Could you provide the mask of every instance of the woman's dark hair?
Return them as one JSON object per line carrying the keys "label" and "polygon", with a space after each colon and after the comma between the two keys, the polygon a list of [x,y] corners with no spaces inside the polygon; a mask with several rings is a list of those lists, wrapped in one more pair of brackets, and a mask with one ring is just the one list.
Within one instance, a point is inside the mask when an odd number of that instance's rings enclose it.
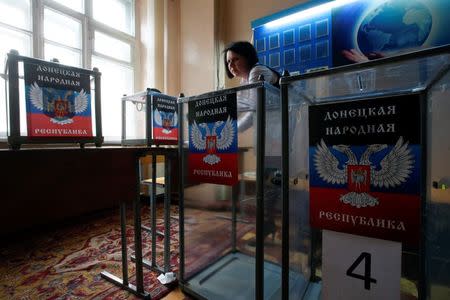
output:
{"label": "woman's dark hair", "polygon": [[258,58],[257,53],[253,45],[250,43],[246,41],[238,41],[230,44],[225,48],[223,52],[224,62],[226,73],[229,79],[234,77],[233,75],[228,68],[227,59],[227,51],[231,51],[244,57],[247,61],[248,65],[250,69],[257,63],[258,63]]}

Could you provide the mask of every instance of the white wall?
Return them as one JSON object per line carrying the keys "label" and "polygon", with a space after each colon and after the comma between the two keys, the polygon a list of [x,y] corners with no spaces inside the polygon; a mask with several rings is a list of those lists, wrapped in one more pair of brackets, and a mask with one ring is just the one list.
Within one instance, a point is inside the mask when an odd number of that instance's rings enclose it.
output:
{"label": "white wall", "polygon": [[[225,75],[221,52],[225,45],[232,41],[243,40],[252,41],[251,21],[258,19],[305,2],[304,0],[180,0],[141,0],[141,8],[146,11],[140,13],[142,21],[141,29],[142,35],[142,42],[146,48],[141,53],[142,69],[143,73],[142,88],[155,87],[170,95],[176,96],[181,92],[188,96],[196,95],[214,90],[220,87],[229,87],[239,85],[237,80],[228,80]],[[148,42],[154,37],[155,43]],[[145,18],[154,19],[151,21],[145,20]]]}
{"label": "white wall", "polygon": [[214,82],[215,71],[214,56],[214,50],[215,36],[214,32],[215,26],[215,19],[214,6],[216,1],[212,0],[180,0],[180,7],[180,86],[181,90],[186,96],[198,94],[211,91],[215,89]]}

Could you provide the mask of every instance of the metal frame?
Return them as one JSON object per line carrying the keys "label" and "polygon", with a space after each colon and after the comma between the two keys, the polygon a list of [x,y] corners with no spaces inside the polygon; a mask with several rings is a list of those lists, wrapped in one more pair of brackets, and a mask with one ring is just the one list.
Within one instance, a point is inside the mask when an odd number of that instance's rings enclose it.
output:
{"label": "metal frame", "polygon": [[[421,259],[419,268],[420,270],[418,289],[419,300],[425,300],[429,295],[428,287],[426,283],[427,273],[426,255],[427,255],[426,247],[427,217],[426,211],[427,205],[427,179],[429,175],[427,172],[422,178],[421,182],[422,190],[421,197],[422,201],[421,222],[420,253]],[[421,109],[422,113],[421,120],[421,142],[423,146],[422,156],[422,160],[425,170],[428,170],[428,141],[429,137],[427,133],[428,120],[427,113],[428,104],[425,100],[430,91],[431,87],[445,76],[450,70],[450,64],[449,64],[439,72],[428,84],[425,90],[421,95]],[[443,52],[450,53],[450,46],[448,47],[443,47]]]}
{"label": "metal frame", "polygon": [[142,248],[141,223],[140,208],[141,210],[140,199],[140,182],[139,178],[140,168],[140,159],[138,155],[135,164],[135,172],[137,180],[136,187],[136,195],[133,201],[134,227],[135,265],[136,263],[136,285],[130,284],[128,274],[127,246],[126,231],[126,209],[125,202],[121,203],[120,217],[121,223],[122,258],[122,279],[106,271],[101,272],[101,277],[114,284],[144,299],[151,299],[151,295],[144,290],[143,281],[143,271]]}
{"label": "metal frame", "polygon": [[185,183],[184,176],[184,145],[183,138],[184,128],[184,124],[181,119],[184,115],[183,104],[180,99],[184,96],[181,94],[178,100],[178,110],[180,118],[179,124],[178,139],[178,163],[179,161],[178,173],[179,185],[178,183],[179,203],[179,256],[180,260],[179,267],[179,283],[183,289],[185,286],[185,274],[184,239],[184,187]]}
{"label": "metal frame", "polygon": [[427,299],[426,270],[426,230],[427,218],[426,213],[427,191],[426,187],[428,166],[427,155],[428,155],[427,146],[427,102],[426,93],[420,93],[420,106],[421,111],[420,122],[421,122],[420,127],[421,132],[420,135],[420,141],[422,148],[421,164],[422,166],[422,174],[420,182],[420,190],[421,220],[419,244],[419,271],[418,294],[418,300],[423,300]]}
{"label": "metal frame", "polygon": [[[283,165],[282,178],[283,194],[283,215],[283,277],[282,285],[283,289],[282,300],[288,299],[289,295],[289,280],[288,275],[289,259],[288,255],[289,243],[287,236],[289,229],[288,211],[285,210],[289,204],[289,138],[288,134],[289,126],[289,121],[288,112],[289,108],[288,93],[288,87],[290,83],[307,79],[317,78],[323,76],[351,71],[356,71],[374,67],[385,64],[404,61],[416,58],[423,58],[441,54],[450,53],[450,45],[446,45],[396,56],[355,64],[304,74],[293,76],[285,76],[280,79],[282,102],[282,143],[283,149],[282,153]],[[421,219],[421,223],[420,240],[417,254],[419,255],[419,268],[418,299],[423,300],[427,299],[429,292],[427,289],[426,280],[427,264],[426,266],[426,231],[427,217],[426,212],[427,174],[424,173],[428,169],[427,162],[427,107],[426,96],[429,92],[430,87],[441,79],[450,69],[450,63],[440,70],[437,75],[430,79],[424,84],[424,88],[419,90],[402,90],[394,92],[390,92],[388,96],[411,95],[420,95],[421,115],[420,123],[421,136],[420,141],[422,148],[422,155],[421,159],[422,167],[422,173],[420,185]],[[326,103],[342,100],[374,99],[382,97],[385,93],[372,93],[368,95],[363,94],[349,97],[335,97]],[[315,276],[315,266],[313,256],[311,260],[311,281],[318,280]],[[313,250],[315,242],[313,229],[311,232],[311,246]]]}
{"label": "metal frame", "polygon": [[321,76],[350,71],[354,71],[371,67],[374,67],[382,64],[395,62],[399,62],[413,58],[429,56],[435,55],[443,53],[450,51],[450,45],[443,46],[435,47],[422,50],[414,51],[405,54],[382,58],[365,62],[352,64],[314,72],[284,77],[280,78],[280,85],[309,78],[317,77]]}
{"label": "metal frame", "polygon": [[255,271],[255,279],[256,283],[255,290],[255,300],[264,299],[264,176],[265,154],[265,128],[266,114],[265,95],[263,87],[257,87],[257,105],[256,109],[257,121],[257,141],[256,141],[258,152],[257,150],[256,165],[256,244],[256,254],[255,258],[256,262]]}
{"label": "metal frame", "polygon": [[[141,104],[142,106],[147,105],[147,92],[145,91],[141,91],[143,92],[139,92],[132,95],[124,95],[121,99],[122,103],[121,104],[121,119],[122,123],[121,142],[122,147],[123,146],[138,145],[145,145],[146,142],[145,139],[126,139],[126,101],[130,101],[137,107],[138,104]],[[131,99],[137,97],[144,97],[145,95],[146,100],[139,100],[135,99],[133,100],[129,100],[131,97]],[[146,134],[147,136],[147,132],[146,130]]]}
{"label": "metal frame", "polygon": [[281,99],[282,99],[281,104],[282,140],[282,223],[282,295],[282,299],[287,300],[289,297],[289,131],[289,121],[288,92],[288,88],[287,84],[280,85]]}
{"label": "metal frame", "polygon": [[[84,148],[85,143],[94,143],[96,147],[100,147],[103,142],[101,119],[101,74],[95,67],[93,71],[63,65],[53,62],[49,62],[37,59],[18,55],[17,51],[11,50],[8,54],[6,67],[8,72],[8,83],[9,93],[7,99],[9,120],[10,126],[8,134],[8,143],[12,149],[19,149],[22,144],[45,144],[76,143],[80,144],[80,148]],[[20,62],[38,63],[41,62],[59,67],[63,66],[65,68],[89,75],[94,78],[95,90],[94,96],[95,100],[94,104],[95,110],[95,124],[96,136],[88,138],[72,137],[34,137],[22,136],[20,132],[20,103],[18,63]]]}
{"label": "metal frame", "polygon": [[[288,132],[289,126],[288,113],[289,109],[288,96],[288,84],[295,81],[349,71],[356,71],[384,64],[404,61],[409,59],[435,55],[450,52],[450,45],[448,45],[387,58],[305,74],[293,76],[285,76],[281,78],[282,148],[282,185],[283,189],[282,238],[282,300],[289,299],[289,136]],[[256,299],[263,299],[264,281],[261,260],[264,260],[263,243],[263,197],[262,174],[257,171],[257,201],[256,266]],[[422,207],[421,217],[422,226],[420,246],[418,251],[419,257],[420,276],[418,287],[420,300],[427,298],[426,275],[425,227],[426,221],[426,177],[422,176],[420,200]],[[180,210],[179,223],[180,229],[179,233],[180,239],[180,281],[181,289],[199,299],[205,299],[191,289],[185,278],[184,235],[184,194],[183,190],[185,183],[182,166],[179,170],[179,187],[180,197],[179,204]],[[228,94],[250,88],[257,88],[259,92],[263,87],[267,87],[265,83],[260,82],[253,84],[224,90],[191,97],[183,97],[178,100],[179,115],[183,116],[183,104],[193,100],[199,100],[219,94]],[[426,122],[426,102],[421,100],[422,109],[421,128],[422,164],[424,171],[427,167]],[[257,123],[258,128],[257,141],[258,145],[264,145],[264,131],[265,103],[258,94]],[[450,69],[450,65],[444,67],[438,75],[426,82],[425,88],[420,90],[391,92],[389,95],[395,96],[409,94],[420,94],[423,100],[430,86],[442,77]],[[179,135],[179,157],[180,165],[183,166],[183,145],[183,122],[180,122]],[[346,99],[348,100],[380,98],[383,94],[375,93],[368,95],[362,95]],[[264,170],[264,156],[263,151],[259,151],[257,157],[257,170]],[[311,280],[316,281],[314,262],[311,258]],[[317,243],[314,239],[314,232],[310,232],[312,244]],[[334,100],[343,100],[339,97]]]}
{"label": "metal frame", "polygon": [[[127,250],[126,227],[126,205],[123,201],[120,206],[120,213],[122,252],[122,279],[106,271],[101,272],[101,277],[110,282],[144,299],[151,299],[151,295],[145,291],[143,280],[143,265],[148,266],[148,262],[143,259],[142,252],[142,236],[141,232],[142,228],[141,220],[140,179],[140,157],[150,154],[156,157],[156,155],[164,155],[167,163],[165,176],[166,180],[165,191],[166,197],[164,206],[165,212],[169,212],[168,214],[169,218],[165,218],[165,226],[168,230],[164,232],[170,237],[170,201],[171,188],[169,174],[171,160],[178,155],[175,149],[161,148],[143,148],[141,153],[136,157],[135,168],[137,181],[135,190],[137,194],[133,200],[133,211],[134,219],[133,223],[134,229],[134,243],[135,251],[134,260],[136,267],[136,285],[129,284]],[[170,268],[166,268],[170,259],[170,239],[165,238],[164,247],[165,251],[164,256],[165,264],[163,272],[167,272]],[[153,250],[153,236],[156,232],[152,230],[152,252]],[[154,270],[160,271],[158,268],[150,267]],[[156,180],[152,181],[156,184]],[[156,172],[154,175],[156,179]]]}
{"label": "metal frame", "polygon": [[[150,215],[151,225],[150,227],[142,225],[141,229],[151,234],[151,260],[143,259],[143,265],[148,268],[159,273],[165,273],[169,272],[171,268],[170,259],[170,220],[171,216],[170,212],[171,194],[170,172],[171,168],[171,161],[168,156],[164,156],[165,163],[164,165],[165,169],[164,184],[164,213],[163,217],[164,223],[164,232],[156,230],[156,221],[157,217],[156,212],[156,203],[157,199],[156,190],[157,189],[156,176],[157,167],[156,160],[157,160],[156,155],[152,155],[152,181],[151,185],[152,191],[150,197]],[[156,244],[157,246],[157,236],[163,237],[164,241],[163,252],[164,262],[163,266],[158,265],[156,261],[157,253]],[[132,255],[130,260],[135,261],[136,257]],[[140,176],[142,173],[140,167]],[[142,186],[142,179],[141,181],[140,180]]]}
{"label": "metal frame", "polygon": [[[183,111],[183,105],[191,101],[196,100],[234,93],[243,90],[252,89],[256,89],[257,101],[256,112],[257,132],[256,143],[258,148],[256,162],[256,233],[255,266],[255,300],[264,299],[264,180],[265,150],[266,108],[272,104],[266,104],[265,90],[280,91],[263,80],[262,76],[259,82],[228,89],[221,90],[190,97],[180,97],[178,101],[178,109],[179,115],[184,117],[187,113]],[[185,183],[184,172],[184,155],[188,149],[182,148],[186,146],[183,140],[184,122],[180,120],[179,125],[178,152],[179,162],[180,166],[179,170],[179,229],[180,251],[179,283],[183,291],[193,296],[198,299],[206,299],[192,289],[185,277],[185,254],[184,243],[185,239],[184,230],[184,187]],[[236,223],[237,213],[236,209],[237,193],[235,188],[233,188],[232,195],[232,220],[231,224],[232,234],[231,253],[237,252],[236,245]],[[284,221],[284,210],[282,217]]]}

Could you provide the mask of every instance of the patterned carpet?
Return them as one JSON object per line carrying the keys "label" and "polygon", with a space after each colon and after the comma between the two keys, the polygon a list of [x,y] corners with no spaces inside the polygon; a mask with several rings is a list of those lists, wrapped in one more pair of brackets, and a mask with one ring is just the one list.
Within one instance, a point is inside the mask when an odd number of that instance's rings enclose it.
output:
{"label": "patterned carpet", "polygon": [[[65,225],[56,230],[24,236],[21,241],[10,242],[0,248],[0,299],[138,299],[138,298],[101,278],[100,273],[105,270],[121,278],[121,252],[119,210],[115,210],[110,212],[85,219],[78,224]],[[157,279],[158,274],[150,271],[144,267],[144,286],[146,291],[150,293],[152,299],[160,299],[171,291],[176,283],[166,286],[160,283]],[[172,270],[176,272],[178,268],[178,220],[171,219],[171,260]],[[134,254],[133,245],[134,234],[132,224],[132,211],[127,212],[127,231],[128,255]],[[142,231],[144,258],[150,259],[151,250],[150,235]],[[157,263],[163,266],[163,240],[157,242]],[[142,225],[150,226],[148,206],[142,208]],[[162,204],[158,209],[158,216],[157,229],[163,231]],[[135,272],[134,263],[129,263],[129,269],[130,283],[135,284],[133,280]],[[173,206],[171,210],[171,216],[178,216],[177,206]]]}
{"label": "patterned carpet", "polygon": [[[220,210],[215,211],[192,208],[185,208],[185,277],[187,279],[209,265],[225,255],[231,250],[231,212]],[[253,216],[244,218],[237,217],[244,222],[237,222],[236,235],[236,247],[238,251],[251,256],[255,256],[255,246],[250,243],[256,239],[255,222]],[[281,229],[278,225],[272,239],[269,236],[265,241],[265,259],[274,263],[281,264]],[[275,222],[281,224],[281,220]]]}

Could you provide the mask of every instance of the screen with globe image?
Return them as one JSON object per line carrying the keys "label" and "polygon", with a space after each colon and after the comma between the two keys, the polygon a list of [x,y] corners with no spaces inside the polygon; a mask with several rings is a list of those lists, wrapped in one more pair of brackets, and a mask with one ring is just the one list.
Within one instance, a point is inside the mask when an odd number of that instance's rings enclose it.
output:
{"label": "screen with globe image", "polygon": [[[254,44],[257,51],[260,63],[265,64],[280,71],[287,70],[292,74],[301,73],[366,61],[370,60],[443,45],[450,44],[450,19],[447,14],[450,10],[450,0],[349,0],[319,1],[306,1],[300,5],[257,20],[252,22]],[[282,21],[286,16],[290,21]]]}
{"label": "screen with globe image", "polygon": [[438,0],[377,0],[375,1],[356,1],[348,5],[333,9],[332,16],[333,66],[338,66],[357,62],[361,62],[377,58],[390,56],[412,51],[443,45],[450,43],[450,35],[448,31],[450,24],[448,13],[450,9],[450,1]]}

